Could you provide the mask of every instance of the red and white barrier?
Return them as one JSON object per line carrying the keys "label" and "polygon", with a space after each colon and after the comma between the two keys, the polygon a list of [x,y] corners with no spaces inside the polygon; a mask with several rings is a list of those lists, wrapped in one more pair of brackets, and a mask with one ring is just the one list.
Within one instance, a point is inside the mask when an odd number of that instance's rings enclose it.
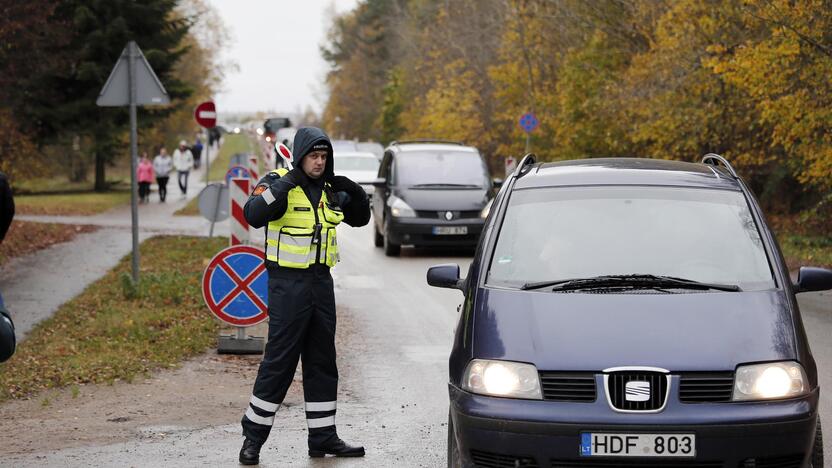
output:
{"label": "red and white barrier", "polygon": [[248,199],[252,184],[249,178],[232,178],[230,181],[229,192],[230,212],[230,245],[248,244],[250,240],[249,231],[249,226],[244,215],[244,207]]}
{"label": "red and white barrier", "polygon": [[259,167],[258,158],[256,154],[250,154],[249,157],[248,166],[249,172],[251,176],[252,183],[255,184],[259,181],[260,177],[259,176]]}

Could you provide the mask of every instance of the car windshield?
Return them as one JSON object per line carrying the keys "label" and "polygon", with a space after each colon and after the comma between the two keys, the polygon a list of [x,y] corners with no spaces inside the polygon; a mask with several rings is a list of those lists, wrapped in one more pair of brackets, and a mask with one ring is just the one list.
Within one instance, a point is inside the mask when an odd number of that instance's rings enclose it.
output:
{"label": "car windshield", "polygon": [[487,171],[484,163],[478,153],[457,151],[445,151],[417,152],[400,153],[396,160],[396,168],[395,173],[396,183],[406,186],[440,186],[445,185],[452,186],[484,188],[488,181]]}
{"label": "car windshield", "polygon": [[366,171],[375,172],[378,170],[379,162],[375,157],[373,157],[340,156],[336,155],[335,158],[337,162],[336,165],[338,171]]}
{"label": "car windshield", "polygon": [[597,277],[604,275],[661,275],[708,283],[738,285],[743,291],[771,289],[775,286],[761,238],[748,206],[741,192],[723,190],[669,187],[604,186],[524,189],[513,192],[498,237],[487,278],[488,284],[517,288],[528,283]]}

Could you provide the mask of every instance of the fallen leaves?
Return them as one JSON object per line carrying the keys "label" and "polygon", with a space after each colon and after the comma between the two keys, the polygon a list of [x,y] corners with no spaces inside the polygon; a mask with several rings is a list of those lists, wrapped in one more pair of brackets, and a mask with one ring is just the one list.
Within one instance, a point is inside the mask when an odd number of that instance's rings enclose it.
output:
{"label": "fallen leaves", "polygon": [[72,240],[77,234],[97,231],[97,226],[48,223],[41,223],[21,221],[13,221],[4,241],[0,245],[0,264],[4,263],[10,259],[42,250],[52,245]]}

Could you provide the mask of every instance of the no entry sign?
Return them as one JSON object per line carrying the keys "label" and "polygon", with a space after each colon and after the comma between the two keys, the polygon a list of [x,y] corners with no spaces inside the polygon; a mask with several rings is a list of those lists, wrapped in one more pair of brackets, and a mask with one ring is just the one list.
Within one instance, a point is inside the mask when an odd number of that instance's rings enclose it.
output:
{"label": "no entry sign", "polygon": [[264,262],[262,250],[251,246],[237,245],[222,250],[211,260],[203,275],[203,295],[207,306],[216,317],[229,324],[237,326],[252,326],[265,320],[268,316],[267,304],[268,276]]}
{"label": "no entry sign", "polygon": [[214,102],[210,101],[206,101],[198,105],[195,109],[194,114],[196,122],[201,126],[205,128],[214,128],[216,125],[217,114]]}

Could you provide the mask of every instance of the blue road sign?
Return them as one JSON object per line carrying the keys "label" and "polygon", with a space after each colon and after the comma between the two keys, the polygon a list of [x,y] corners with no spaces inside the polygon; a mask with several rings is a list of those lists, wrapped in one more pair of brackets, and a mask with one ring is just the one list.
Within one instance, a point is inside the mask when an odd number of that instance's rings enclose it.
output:
{"label": "blue road sign", "polygon": [[226,172],[225,179],[226,185],[230,185],[230,179],[235,178],[251,178],[250,171],[246,168],[242,166],[233,166]]}
{"label": "blue road sign", "polygon": [[536,129],[539,124],[538,120],[534,114],[529,112],[520,117],[519,122],[520,127],[527,133],[529,133]]}
{"label": "blue road sign", "polygon": [[268,317],[268,276],[265,266],[262,250],[248,245],[236,245],[223,250],[212,259],[203,275],[203,294],[206,304],[214,315],[221,320],[234,326],[250,326],[261,322]]}

